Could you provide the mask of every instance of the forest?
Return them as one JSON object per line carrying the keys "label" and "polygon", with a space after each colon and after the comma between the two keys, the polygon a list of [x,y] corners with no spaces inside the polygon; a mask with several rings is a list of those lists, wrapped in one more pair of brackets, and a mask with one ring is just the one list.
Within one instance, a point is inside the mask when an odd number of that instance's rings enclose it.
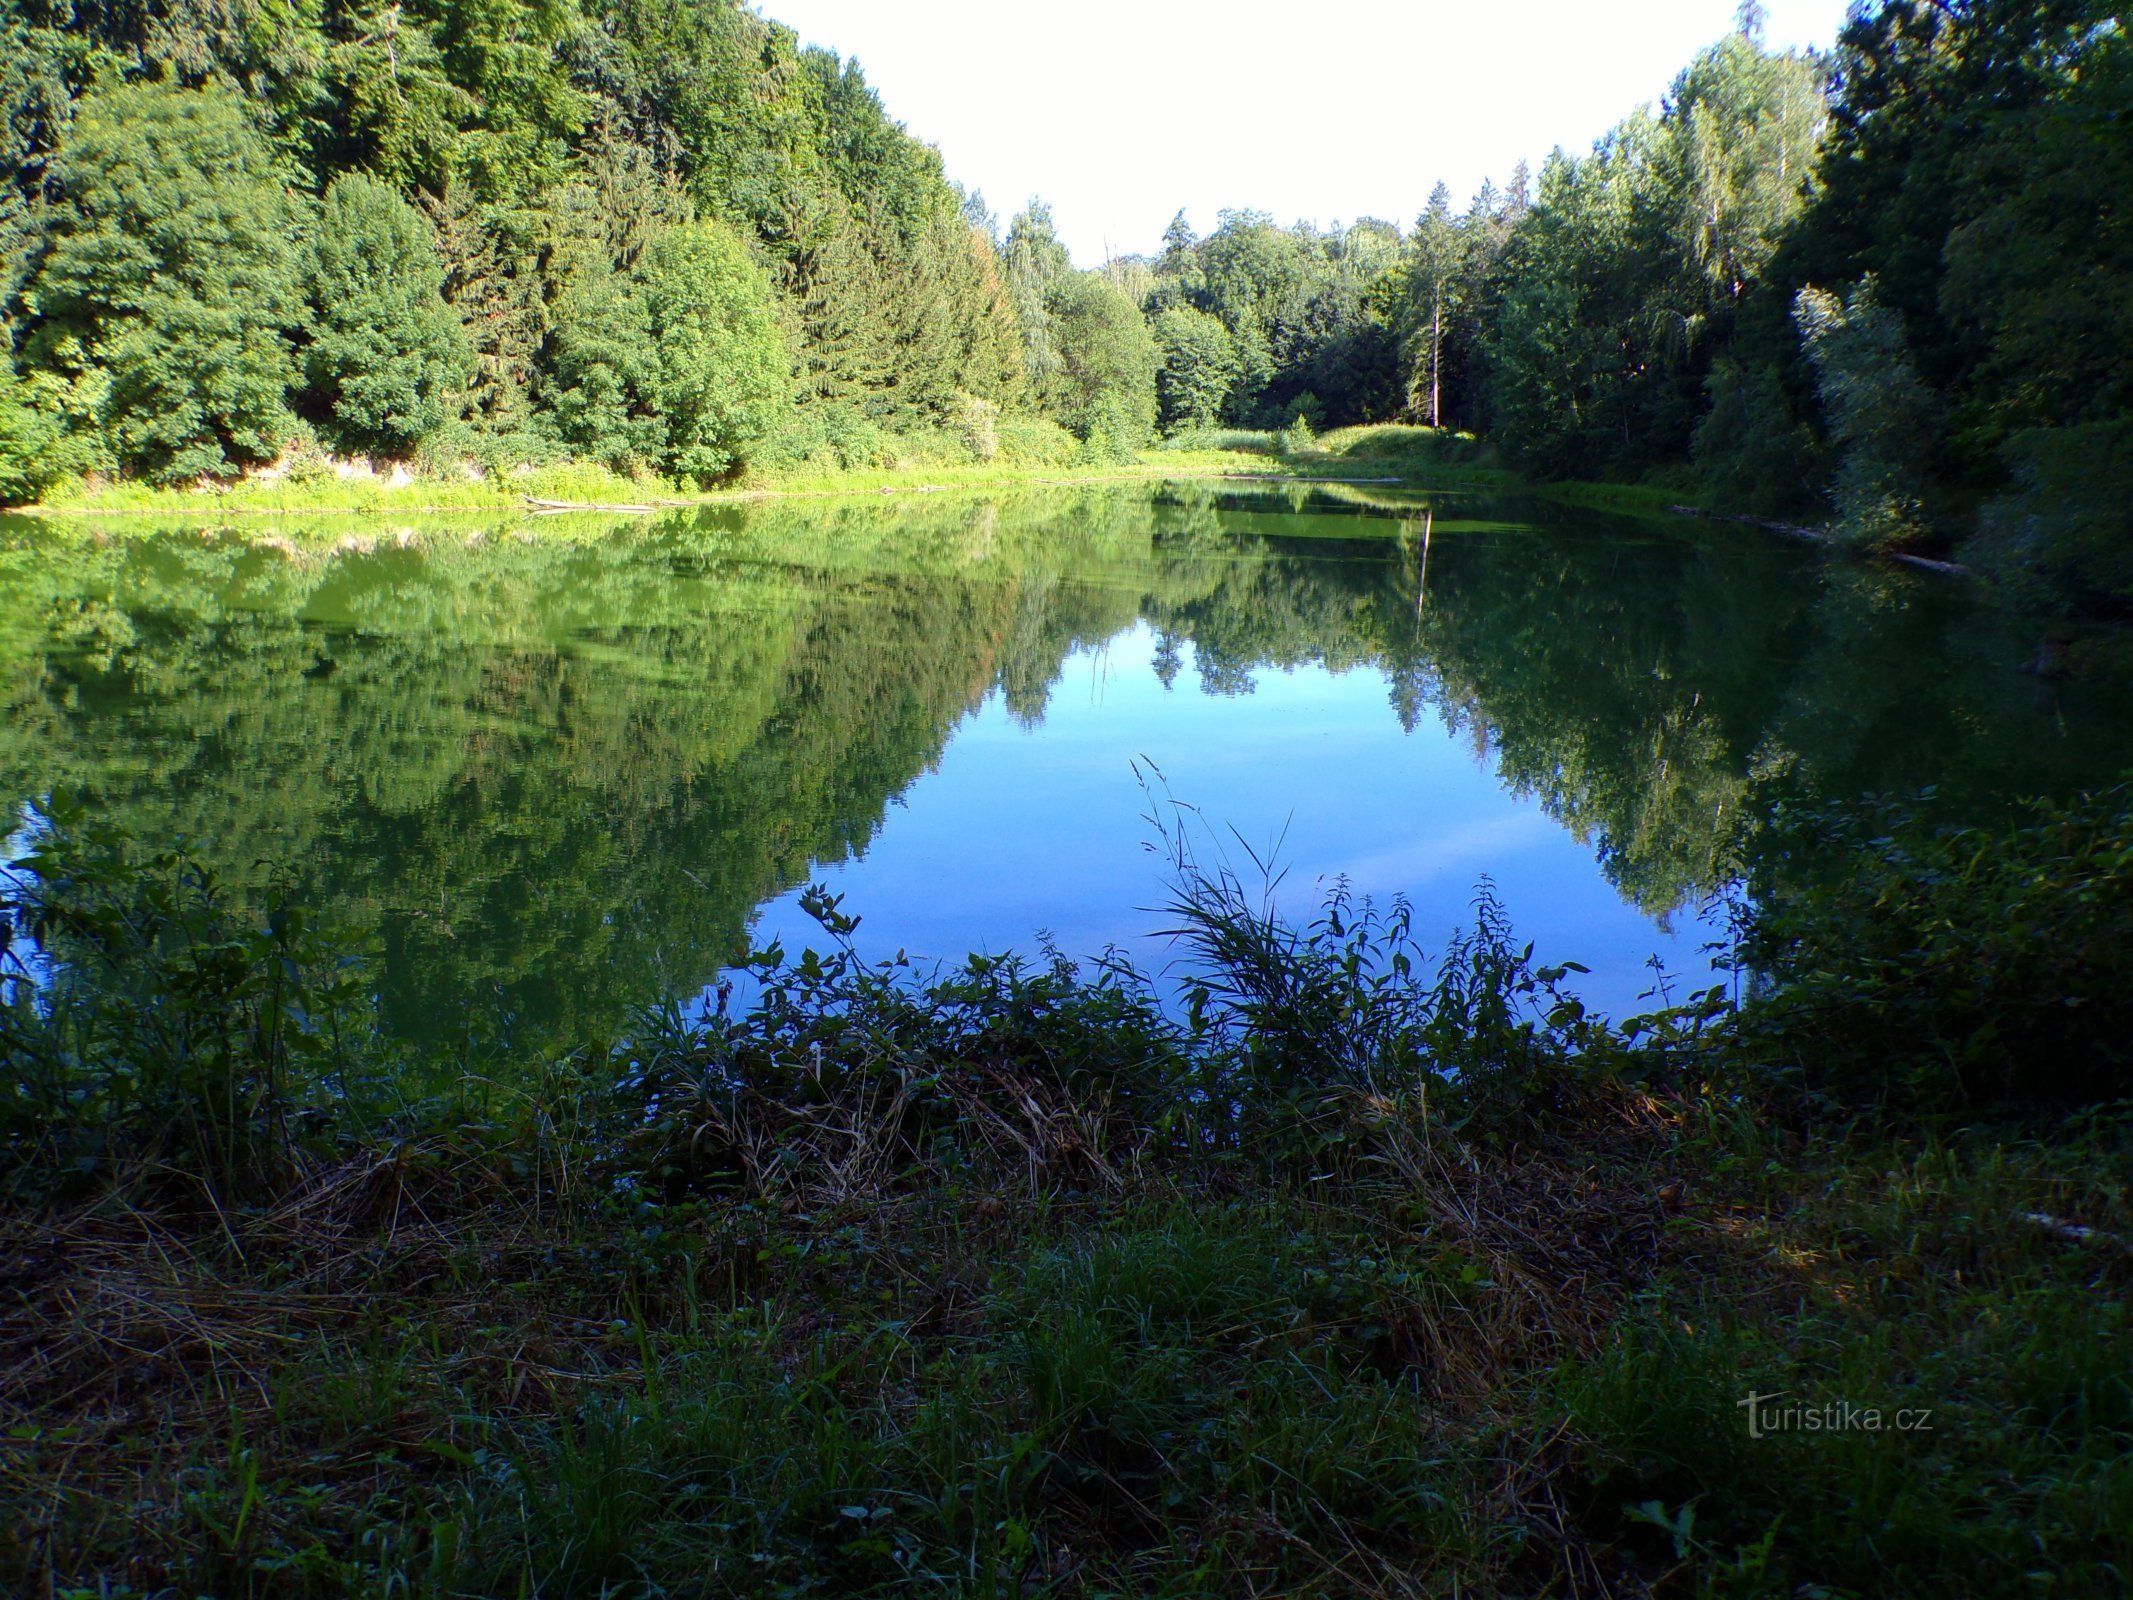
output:
{"label": "forest", "polygon": [[1038,199],[1004,225],[891,117],[856,67],[733,0],[422,0],[416,4],[76,5],[10,0],[1,91],[10,182],[0,203],[0,307],[13,360],[0,364],[0,500],[31,500],[64,478],[111,473],[171,484],[361,456],[465,473],[568,457],[700,484],[803,465],[834,470],[908,459],[1116,462],[1155,442],[1270,429],[1285,447],[1329,426],[1396,419],[1474,435],[1530,476],[1659,482],[1713,507],[1811,522],[1867,549],[1956,552],[2044,611],[2115,619],[2133,596],[2133,244],[2126,215],[2133,43],[2103,0],[1896,0],[1860,12],[1827,55],[1766,48],[1760,5],[1583,154],[1558,150],[1459,204],[1440,182],[1410,226],[1370,219],[1326,227],[1230,210],[1201,238],[1181,212],[1156,252],[1077,271]]}
{"label": "forest", "polygon": [[[1412,220],[1177,219],[1150,253],[1077,266],[1041,198],[1000,221],[840,58],[737,0],[0,0],[0,506],[0,625],[0,1592],[75,1600],[782,1600],[811,1595],[1929,1600],[2123,1595],[2133,1551],[2133,710],[2111,680],[2133,610],[2133,42],[2102,0],[1863,0],[1828,53],[1771,49],[1757,0],[1647,109],[1460,202],[1415,151]],[[1082,949],[1056,914],[1125,859],[1148,936]],[[1239,826],[1258,805],[1339,833],[1315,882]],[[1632,919],[1633,1007],[1592,988]],[[928,904],[962,899],[973,938],[925,950]],[[645,504],[526,504],[577,475]],[[1011,877],[1044,898],[1035,928],[992,921]],[[1623,918],[1515,925],[1573,900]]]}

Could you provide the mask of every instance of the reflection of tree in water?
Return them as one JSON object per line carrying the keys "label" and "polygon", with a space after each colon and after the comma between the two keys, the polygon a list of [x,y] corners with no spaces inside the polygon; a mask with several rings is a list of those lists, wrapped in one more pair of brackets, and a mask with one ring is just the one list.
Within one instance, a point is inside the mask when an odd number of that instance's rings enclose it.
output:
{"label": "reflection of tree in water", "polygon": [[[1151,603],[1148,614],[1172,649],[1190,639],[1205,688],[1240,693],[1259,667],[1368,662],[1386,674],[1393,711],[1410,730],[1428,705],[1518,792],[1531,795],[1594,850],[1610,880],[1638,907],[1660,916],[1734,878],[1753,827],[1780,793],[1838,798],[1932,784],[1957,815],[1996,798],[2064,788],[2116,772],[2133,726],[2095,703],[2039,708],[2037,684],[2013,671],[2021,640],[1958,586],[1920,575],[1821,560],[1761,535],[1668,526],[1521,504],[1513,524],[1484,521],[1469,501],[1401,511],[1398,539],[1372,538],[1353,508],[1279,520],[1233,506],[1178,503],[1159,512],[1158,569],[1193,574],[1177,604]],[[1425,591],[1420,528],[1427,509],[1430,537]]]}
{"label": "reflection of tree in water", "polygon": [[1432,708],[1595,849],[1610,877],[1639,905],[1660,913],[1730,874],[1737,831],[1779,792],[1842,795],[1938,780],[1945,792],[2058,786],[2113,759],[2052,730],[1976,608],[1943,584],[1818,563],[1762,539],[1527,517],[1514,531],[1449,501],[1429,511],[1427,590],[1413,516],[1183,487],[939,502],[800,503],[677,514],[648,528],[439,526],[402,535],[266,541],[180,530],[115,538],[19,529],[0,540],[0,783],[10,804],[68,785],[147,839],[182,835],[235,882],[257,884],[268,860],[292,863],[315,894],[380,937],[392,1025],[422,1035],[515,1017],[520,1035],[559,1040],[624,1022],[632,1005],[697,987],[742,947],[753,908],[821,862],[864,848],[890,800],[938,758],[959,719],[997,689],[1015,718],[1034,724],[1069,655],[1147,618],[1167,683],[1189,644],[1204,688],[1243,693],[1255,672],[1311,664],[1381,669],[1403,727]]}
{"label": "reflection of tree in water", "polygon": [[[1065,544],[1053,515],[1004,526],[995,507],[943,516],[688,517],[651,531],[557,543],[441,529],[407,544],[286,545],[184,531],[108,540],[23,534],[0,549],[8,721],[0,740],[0,780],[16,805],[57,785],[79,790],[143,838],[185,837],[232,882],[258,884],[269,860],[293,864],[313,892],[380,937],[391,1024],[419,1036],[514,1019],[520,1032],[554,1039],[623,1021],[632,1005],[699,986],[745,946],[747,921],[760,901],[870,841],[887,801],[937,758],[954,724],[1002,680],[1018,680],[1031,718],[1072,643],[1116,634],[1134,615],[1131,585],[1062,582],[1054,562],[1101,573],[1118,519],[1078,519]],[[991,555],[959,537],[976,521],[991,531]]]}

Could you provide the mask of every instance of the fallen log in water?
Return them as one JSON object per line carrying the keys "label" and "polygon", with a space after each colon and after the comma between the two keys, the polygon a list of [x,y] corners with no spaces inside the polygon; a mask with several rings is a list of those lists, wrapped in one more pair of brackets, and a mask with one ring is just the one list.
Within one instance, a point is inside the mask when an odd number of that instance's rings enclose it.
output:
{"label": "fallen log in water", "polygon": [[657,505],[621,503],[560,501],[527,496],[526,503],[530,510],[547,513],[573,511],[613,513],[647,514],[659,509]]}
{"label": "fallen log in water", "polygon": [[[1693,506],[1676,504],[1667,508],[1671,513],[1710,520],[1717,520],[1758,527],[1786,536],[1823,544],[1833,543],[1829,534],[1823,530],[1747,515],[1720,513]],[[1923,569],[1957,577],[1974,577],[1970,569],[1958,563],[1902,552],[1884,552],[1884,558]]]}
{"label": "fallen log in water", "polygon": [[1222,475],[1222,480],[1232,482],[1255,482],[1285,484],[1388,485],[1400,485],[1407,481],[1399,477],[1353,478],[1340,478],[1298,475],[1230,473]]}

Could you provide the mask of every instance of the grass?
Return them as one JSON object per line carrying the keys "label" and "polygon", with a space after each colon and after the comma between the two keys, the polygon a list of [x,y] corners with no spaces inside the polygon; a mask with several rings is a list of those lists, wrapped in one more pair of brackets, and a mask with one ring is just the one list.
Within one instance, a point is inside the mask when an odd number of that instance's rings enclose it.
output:
{"label": "grass", "polygon": [[1471,440],[1391,425],[1340,430],[1296,455],[1280,451],[1274,434],[1220,429],[1173,439],[1120,462],[1060,458],[1056,451],[980,462],[935,440],[922,440],[909,457],[872,465],[803,460],[752,472],[735,484],[709,491],[651,476],[629,476],[589,462],[533,466],[508,475],[474,475],[460,468],[414,472],[399,481],[365,472],[341,478],[325,467],[307,474],[165,488],[134,481],[69,482],[54,489],[34,510],[51,513],[203,512],[417,512],[524,508],[527,498],[609,505],[698,504],[764,496],[915,492],[1226,475],[1313,478],[1368,476],[1437,484],[1502,485],[1509,475],[1473,463],[1477,449]]}
{"label": "grass", "polygon": [[[1188,1015],[1166,1013],[1131,969],[983,958],[938,975],[858,960],[838,902],[816,893],[820,953],[759,956],[747,1012],[647,1018],[635,1037],[409,1099],[405,1070],[366,1031],[362,970],[291,906],[237,907],[180,855],[147,851],[62,812],[10,874],[6,1100],[0,1102],[0,1385],[10,1417],[0,1472],[0,1586],[28,1595],[293,1595],[2104,1595],[2133,1563],[2133,1121],[2124,1102],[1960,1101],[1923,1116],[1910,1066],[1826,1104],[1783,1057],[1795,1033],[1710,993],[1628,1028],[1586,1017],[1484,899],[1472,933],[1431,962],[1410,942],[1404,910],[1334,898],[1311,924],[1288,926],[1232,875],[1203,873],[1170,835]],[[1747,1431],[1749,1393],[1882,1415],[1881,1429]],[[1856,896],[1831,903],[1856,944]],[[2076,897],[2123,890],[2065,874]]]}
{"label": "grass", "polygon": [[528,498],[600,505],[710,504],[768,496],[919,492],[1289,471],[1281,462],[1233,451],[1146,451],[1130,462],[1069,465],[974,463],[824,469],[803,465],[775,475],[758,475],[730,488],[705,491],[655,478],[633,478],[586,464],[535,469],[506,478],[414,477],[403,483],[372,477],[265,480],[249,479],[215,487],[161,488],[133,482],[72,486],[56,492],[32,510],[51,513],[172,512],[414,512],[524,508]]}

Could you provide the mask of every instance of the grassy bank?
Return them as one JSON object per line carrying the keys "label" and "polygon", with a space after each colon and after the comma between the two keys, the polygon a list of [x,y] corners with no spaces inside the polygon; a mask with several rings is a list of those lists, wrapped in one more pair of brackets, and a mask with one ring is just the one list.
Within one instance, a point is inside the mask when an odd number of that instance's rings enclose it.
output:
{"label": "grassy bank", "polygon": [[630,476],[591,463],[555,464],[486,475],[461,466],[435,471],[348,469],[343,474],[324,462],[305,472],[263,475],[186,487],[159,487],[137,482],[71,482],[54,489],[33,510],[51,514],[114,513],[380,512],[523,509],[529,499],[607,506],[666,506],[743,500],[769,495],[822,495],[1014,488],[1095,482],[1220,477],[1342,478],[1359,476],[1417,483],[1502,486],[1509,476],[1480,465],[1472,442],[1413,428],[1387,426],[1343,430],[1309,442],[1234,430],[1183,438],[1119,461],[1049,457],[979,459],[938,448],[915,451],[913,459],[849,466],[804,462],[751,472],[729,486],[708,490],[651,476]]}
{"label": "grassy bank", "polygon": [[[1171,891],[1191,1003],[1174,1015],[1131,970],[979,958],[943,974],[860,962],[836,901],[815,897],[822,956],[759,955],[755,1002],[695,1023],[671,1014],[552,1062],[407,1062],[369,1032],[364,971],[297,907],[231,905],[190,864],[58,819],[10,876],[0,1323],[0,1580],[11,1592],[114,1595],[1473,1594],[2104,1595],[2133,1562],[2133,1208],[2126,1063],[2129,816],[2119,795],[1995,840],[1861,829],[1846,886],[1802,889],[1748,935],[1779,990],[1738,1009],[1716,990],[1623,1027],[1588,1016],[1482,899],[1471,935],[1425,961],[1400,909],[1337,902],[1299,929],[1181,857]],[[2052,1075],[2072,1047],[2089,1075]]]}

